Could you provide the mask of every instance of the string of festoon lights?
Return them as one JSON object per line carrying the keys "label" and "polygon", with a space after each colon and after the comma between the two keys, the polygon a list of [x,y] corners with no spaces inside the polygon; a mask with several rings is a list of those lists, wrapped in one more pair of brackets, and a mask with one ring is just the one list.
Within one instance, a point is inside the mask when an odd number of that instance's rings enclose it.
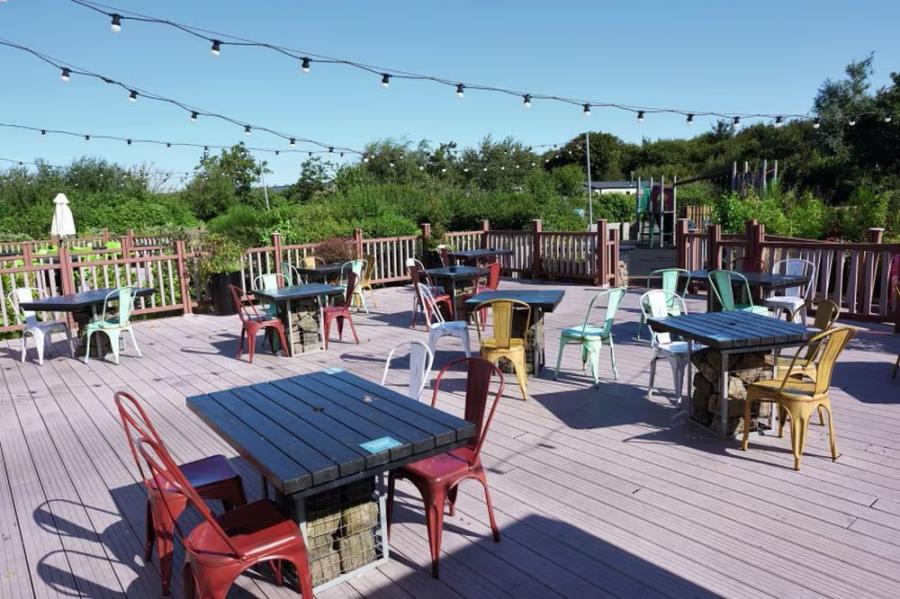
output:
{"label": "string of festoon lights", "polygon": [[[593,109],[599,108],[620,110],[634,114],[638,122],[643,122],[648,115],[657,114],[679,115],[685,118],[685,123],[690,126],[699,118],[704,117],[729,120],[736,129],[745,121],[753,120],[769,122],[777,127],[791,120],[811,122],[815,130],[820,127],[823,118],[807,114],[736,112],[713,110],[693,110],[675,107],[634,105],[526,91],[385,67],[293,48],[273,43],[260,41],[177,22],[87,0],[69,0],[73,3],[109,18],[110,28],[113,33],[121,32],[125,21],[167,26],[208,43],[212,56],[220,56],[226,46],[262,48],[289,58],[299,64],[301,73],[310,73],[313,64],[336,65],[355,69],[377,76],[383,88],[389,88],[393,79],[424,81],[452,88],[460,99],[464,98],[467,91],[492,92],[520,98],[524,108],[531,108],[533,103],[543,101],[579,106],[583,115],[590,116]],[[890,123],[895,114],[875,111],[861,111],[853,114],[839,115],[833,118],[853,127],[861,118],[874,117]]]}
{"label": "string of festoon lights", "polygon": [[[0,162],[6,163],[10,164],[10,168],[17,167],[36,167],[67,168],[67,166],[52,163],[45,161],[31,161],[4,157],[0,157]],[[147,169],[154,174],[171,178],[180,178],[181,182],[185,182],[186,178],[194,174],[192,171],[179,171],[156,168]],[[0,4],[4,1],[0,0]]]}

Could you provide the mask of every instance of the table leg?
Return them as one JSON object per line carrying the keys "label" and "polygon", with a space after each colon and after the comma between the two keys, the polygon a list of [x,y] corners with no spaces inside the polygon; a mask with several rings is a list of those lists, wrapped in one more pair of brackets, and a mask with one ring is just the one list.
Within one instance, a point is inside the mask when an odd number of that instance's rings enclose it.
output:
{"label": "table leg", "polygon": [[457,316],[458,310],[457,304],[456,281],[452,277],[449,281],[450,286],[451,308],[452,312],[451,317],[454,320],[458,320]]}
{"label": "table leg", "polygon": [[728,353],[723,351],[720,353],[721,359],[720,384],[720,414],[719,433],[722,438],[728,438],[727,430],[728,426],[728,396],[729,382],[728,359]]}
{"label": "table leg", "polygon": [[533,376],[538,377],[545,362],[544,331],[544,325],[543,312],[540,310],[535,310],[535,320],[532,326],[531,334],[533,338]]}
{"label": "table leg", "polygon": [[692,340],[688,338],[687,342],[688,352],[687,377],[687,391],[685,401],[685,407],[689,418],[691,418],[693,414],[692,403],[693,388],[692,365],[692,357],[693,353]]}

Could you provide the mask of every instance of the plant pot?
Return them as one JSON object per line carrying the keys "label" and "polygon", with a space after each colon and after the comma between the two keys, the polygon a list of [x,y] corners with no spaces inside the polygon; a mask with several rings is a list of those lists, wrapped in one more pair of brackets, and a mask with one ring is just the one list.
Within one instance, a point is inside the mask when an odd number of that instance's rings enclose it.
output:
{"label": "plant pot", "polygon": [[440,255],[438,251],[431,249],[433,250],[428,250],[423,254],[422,259],[423,263],[426,269],[439,268],[443,266]]}
{"label": "plant pot", "polygon": [[228,285],[234,285],[240,287],[241,279],[241,272],[234,272],[232,273],[218,273],[211,275],[207,284],[207,289],[209,300],[217,314],[226,315],[236,314],[237,310],[230,290]]}

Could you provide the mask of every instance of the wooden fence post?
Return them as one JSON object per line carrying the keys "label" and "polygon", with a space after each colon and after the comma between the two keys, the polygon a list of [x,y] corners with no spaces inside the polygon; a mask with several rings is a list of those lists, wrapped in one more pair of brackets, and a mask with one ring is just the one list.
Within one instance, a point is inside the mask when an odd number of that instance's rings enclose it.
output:
{"label": "wooden fence post", "polygon": [[596,271],[595,284],[605,286],[609,284],[609,259],[608,242],[609,236],[608,223],[606,219],[598,219],[596,222],[596,233],[597,237],[596,242]]}
{"label": "wooden fence post", "polygon": [[432,235],[431,230],[431,224],[427,222],[422,222],[424,223],[420,223],[421,249],[421,256],[424,262],[426,249],[428,242],[431,238]]}
{"label": "wooden fence post", "polygon": [[625,282],[620,280],[620,272],[619,265],[620,261],[619,256],[620,229],[615,228],[610,231],[611,250],[610,253],[610,259],[612,271],[611,281],[613,286],[621,286]]}
{"label": "wooden fence post", "polygon": [[61,244],[58,250],[58,257],[60,265],[60,272],[59,270],[61,293],[64,295],[75,293],[74,275],[71,255],[67,247]]}
{"label": "wooden fence post", "polygon": [[353,240],[356,259],[362,259],[363,255],[363,232],[361,228],[357,227],[354,231],[354,235]]}
{"label": "wooden fence post", "polygon": [[689,256],[689,249],[687,245],[687,240],[686,236],[689,231],[688,221],[687,217],[676,220],[675,236],[675,240],[677,259],[677,267],[684,269],[688,268]]}
{"label": "wooden fence post", "polygon": [[182,303],[182,309],[183,315],[190,315],[192,312],[192,302],[190,293],[189,276],[186,266],[186,259],[185,244],[184,240],[175,240],[175,246],[177,261],[177,271],[179,279]]}
{"label": "wooden fence post", "polygon": [[747,222],[746,226],[747,240],[747,251],[745,255],[759,260],[763,260],[763,249],[762,245],[765,240],[765,225],[754,219]]}
{"label": "wooden fence post", "polygon": [[132,238],[130,234],[132,230],[128,230],[130,231],[124,236],[120,238],[121,249],[123,258],[130,258],[132,249]]}
{"label": "wooden fence post", "polygon": [[539,279],[542,271],[542,263],[541,252],[542,242],[541,238],[542,234],[542,219],[532,219],[533,231],[532,260],[532,279]]}
{"label": "wooden fence post", "polygon": [[[275,263],[274,266],[274,272],[277,273],[281,272],[281,264],[283,261],[282,237],[278,231],[272,233],[271,237],[272,245],[274,248],[273,255]],[[281,285],[281,277],[276,277],[277,283],[280,288]]]}
{"label": "wooden fence post", "polygon": [[707,232],[707,269],[714,270],[722,268],[721,243],[721,225],[717,224],[713,224],[708,227]]}
{"label": "wooden fence post", "polygon": [[32,255],[34,247],[34,242],[25,242],[20,245],[23,257],[23,262],[25,266],[32,266]]}
{"label": "wooden fence post", "polygon": [[481,223],[481,248],[485,250],[488,246],[488,236],[490,229],[490,223],[488,219],[483,219]]}
{"label": "wooden fence post", "polygon": [[110,238],[109,236],[109,232],[108,228],[104,228],[101,235],[101,240],[104,244],[108,242],[109,242]]}

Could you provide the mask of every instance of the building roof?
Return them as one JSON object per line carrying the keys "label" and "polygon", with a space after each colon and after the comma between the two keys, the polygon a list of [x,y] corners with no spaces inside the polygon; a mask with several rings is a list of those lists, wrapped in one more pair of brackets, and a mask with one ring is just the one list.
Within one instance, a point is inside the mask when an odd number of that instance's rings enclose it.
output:
{"label": "building roof", "polygon": [[[632,189],[636,187],[638,181],[620,180],[613,181],[591,181],[591,189],[595,190],[616,189]],[[649,181],[641,181],[641,187],[649,187]]]}

